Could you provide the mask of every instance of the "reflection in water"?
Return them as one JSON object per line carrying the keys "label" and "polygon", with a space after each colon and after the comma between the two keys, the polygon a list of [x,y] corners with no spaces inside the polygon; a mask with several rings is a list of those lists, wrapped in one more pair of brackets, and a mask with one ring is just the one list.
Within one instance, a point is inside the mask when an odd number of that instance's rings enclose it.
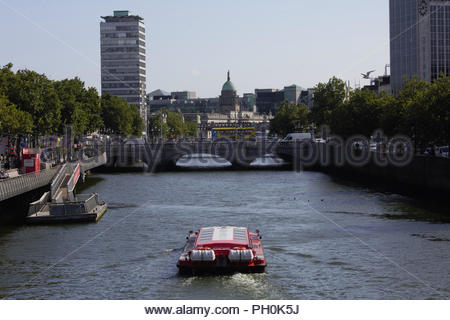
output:
{"label": "reflection in water", "polygon": [[[182,157],[178,160],[176,165],[183,168],[219,168],[228,167],[232,165],[229,161],[218,156],[209,154],[195,154],[191,155],[187,155]],[[256,167],[278,167],[285,166],[287,163],[282,159],[272,154],[267,154],[262,157],[255,159],[249,166]]]}
{"label": "reflection in water", "polygon": [[186,155],[182,157],[177,161],[176,165],[183,168],[222,168],[231,166],[230,162],[218,156],[209,154],[193,154],[191,155]]}
{"label": "reflection in water", "polygon": [[264,166],[272,167],[283,166],[287,164],[284,160],[272,154],[267,154],[263,156],[265,157],[255,159],[251,164],[251,166],[260,167],[266,167]]}

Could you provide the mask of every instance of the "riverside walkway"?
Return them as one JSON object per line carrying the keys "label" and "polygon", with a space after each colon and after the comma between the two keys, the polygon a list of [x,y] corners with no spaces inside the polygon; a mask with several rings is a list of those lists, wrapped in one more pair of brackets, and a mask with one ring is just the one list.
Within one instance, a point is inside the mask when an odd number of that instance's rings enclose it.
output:
{"label": "riverside walkway", "polygon": [[[51,184],[54,178],[56,177],[63,166],[59,165],[52,168],[41,171],[22,175],[16,177],[0,180],[0,202],[17,196],[24,193],[46,186]],[[82,172],[84,172],[103,165],[106,163],[106,154],[103,153],[97,157],[87,159],[80,162]]]}

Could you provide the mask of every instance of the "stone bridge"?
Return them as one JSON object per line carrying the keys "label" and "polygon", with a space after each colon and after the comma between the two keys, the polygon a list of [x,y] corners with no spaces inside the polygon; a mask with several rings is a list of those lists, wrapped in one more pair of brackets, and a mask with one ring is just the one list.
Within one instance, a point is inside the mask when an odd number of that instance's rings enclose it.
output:
{"label": "stone bridge", "polygon": [[257,141],[218,141],[180,142],[142,143],[106,144],[105,149],[107,156],[107,166],[112,167],[119,167],[143,162],[147,164],[150,171],[155,171],[175,168],[177,162],[184,156],[195,158],[195,155],[206,154],[218,157],[231,163],[233,168],[244,168],[249,167],[252,162],[257,159],[273,153],[277,142]]}

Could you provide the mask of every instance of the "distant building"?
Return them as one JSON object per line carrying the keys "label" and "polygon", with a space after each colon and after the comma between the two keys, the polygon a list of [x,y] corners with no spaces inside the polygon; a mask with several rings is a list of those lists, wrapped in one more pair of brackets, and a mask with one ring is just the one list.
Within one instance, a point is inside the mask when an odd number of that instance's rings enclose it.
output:
{"label": "distant building", "polygon": [[178,92],[171,92],[171,95],[172,99],[177,100],[187,100],[196,99],[196,92],[188,91],[180,91]]}
{"label": "distant building", "polygon": [[159,89],[156,90],[148,94],[147,97],[148,101],[167,100],[171,100],[172,98],[171,92],[170,94],[169,92]]}
{"label": "distant building", "polygon": [[431,81],[439,77],[440,73],[450,76],[450,0],[390,0],[390,27],[391,83],[392,91],[395,93],[401,89],[406,79],[417,76],[426,81]]}
{"label": "distant building", "polygon": [[249,111],[256,112],[256,94],[252,93],[244,93],[240,103],[242,112],[243,111]]}
{"label": "distant building", "polygon": [[264,114],[275,114],[278,107],[283,100],[284,102],[284,91],[280,91],[277,89],[255,89],[256,98],[256,102],[257,112]]}
{"label": "distant building", "polygon": [[294,84],[293,85],[285,87],[284,88],[284,100],[297,104],[299,103],[301,93],[304,89]]}
{"label": "distant building", "polygon": [[114,11],[113,16],[106,16],[100,17],[105,20],[100,23],[101,49],[101,87],[102,94],[112,94],[116,96],[124,98],[128,103],[138,106],[140,113],[145,122],[147,113],[146,100],[146,57],[145,26],[142,17],[135,15],[130,15],[128,11]]}
{"label": "distant building", "polygon": [[149,99],[148,102],[151,114],[157,112],[162,108],[166,108],[170,111],[180,111],[184,114],[191,113],[208,113],[218,111],[219,107],[219,98],[200,98],[184,100],[177,100],[164,97],[166,99],[153,100]]}
{"label": "distant building", "polygon": [[390,81],[391,76],[387,75],[383,75],[385,76],[380,76],[372,80],[371,79],[371,84],[363,87],[363,89],[371,90],[372,91],[378,94],[380,94],[383,92],[390,94],[392,93]]}
{"label": "distant building", "polygon": [[219,112],[225,114],[225,113],[234,112],[239,112],[240,109],[239,104],[239,98],[236,90],[233,83],[231,82],[230,77],[230,73],[228,70],[227,76],[227,80],[224,84],[222,88],[221,94],[219,98],[220,104],[219,108]]}
{"label": "distant building", "polygon": [[301,93],[300,98],[300,103],[307,105],[309,110],[313,107],[314,93],[315,89],[313,88],[308,88],[307,90],[303,90]]}

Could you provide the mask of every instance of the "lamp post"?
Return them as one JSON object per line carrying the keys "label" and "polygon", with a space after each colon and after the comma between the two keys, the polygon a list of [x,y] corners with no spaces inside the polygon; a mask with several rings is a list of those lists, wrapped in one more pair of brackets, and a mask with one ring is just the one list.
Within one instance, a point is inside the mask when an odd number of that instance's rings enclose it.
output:
{"label": "lamp post", "polygon": [[167,116],[166,114],[162,112],[162,108],[161,111],[161,115],[160,119],[161,123],[160,124],[160,138],[162,142],[163,138],[163,121],[164,123],[165,124],[167,120]]}

